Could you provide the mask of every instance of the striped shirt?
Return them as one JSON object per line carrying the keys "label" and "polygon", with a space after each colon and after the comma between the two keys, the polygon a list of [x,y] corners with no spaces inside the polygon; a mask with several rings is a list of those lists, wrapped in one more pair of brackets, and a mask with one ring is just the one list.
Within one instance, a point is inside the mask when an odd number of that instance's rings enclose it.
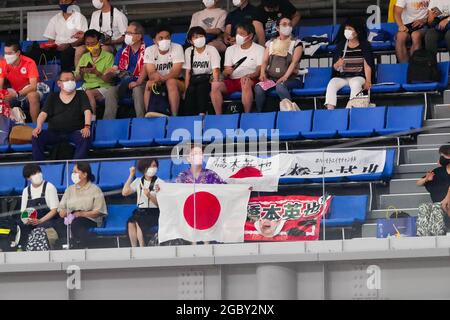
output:
{"label": "striped shirt", "polygon": [[338,75],[345,78],[350,77],[355,77],[360,76],[365,77],[364,68],[364,58],[362,50],[359,45],[354,48],[348,48],[345,55],[344,60],[343,70]]}

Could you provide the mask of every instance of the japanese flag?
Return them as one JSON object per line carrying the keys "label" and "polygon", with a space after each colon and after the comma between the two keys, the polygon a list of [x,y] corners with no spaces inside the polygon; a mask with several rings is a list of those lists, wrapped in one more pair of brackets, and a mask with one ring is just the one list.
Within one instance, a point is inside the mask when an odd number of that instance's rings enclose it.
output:
{"label": "japanese flag", "polygon": [[247,215],[247,206],[250,195],[249,185],[197,184],[187,184],[161,183],[157,198],[160,210],[158,238],[160,243],[179,238],[192,242],[203,241],[215,241],[227,243],[244,241],[244,227]]}

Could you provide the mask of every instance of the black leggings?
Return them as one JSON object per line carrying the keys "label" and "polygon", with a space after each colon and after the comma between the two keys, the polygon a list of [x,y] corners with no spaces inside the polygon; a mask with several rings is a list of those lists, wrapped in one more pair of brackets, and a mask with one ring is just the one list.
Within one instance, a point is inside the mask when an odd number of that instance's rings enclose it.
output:
{"label": "black leggings", "polygon": [[97,227],[97,223],[87,218],[81,217],[80,218],[76,218],[72,221],[71,226],[71,233],[73,242],[75,248],[86,248],[90,242],[90,241],[94,236],[88,229]]}
{"label": "black leggings", "polygon": [[209,82],[205,81],[197,84],[193,84],[191,83],[187,89],[186,93],[186,97],[184,107],[185,107],[184,114],[187,115],[197,115],[201,113],[207,113],[211,89],[211,85]]}

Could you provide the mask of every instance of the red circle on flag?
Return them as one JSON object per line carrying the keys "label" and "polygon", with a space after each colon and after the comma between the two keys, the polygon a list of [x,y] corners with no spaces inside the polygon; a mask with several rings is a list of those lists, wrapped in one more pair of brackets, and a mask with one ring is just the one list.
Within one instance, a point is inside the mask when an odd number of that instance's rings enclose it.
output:
{"label": "red circle on flag", "polygon": [[221,209],[220,203],[216,196],[208,192],[199,192],[190,195],[185,202],[183,211],[184,217],[189,226],[195,229],[201,230],[205,230],[213,227],[216,223],[219,217]]}

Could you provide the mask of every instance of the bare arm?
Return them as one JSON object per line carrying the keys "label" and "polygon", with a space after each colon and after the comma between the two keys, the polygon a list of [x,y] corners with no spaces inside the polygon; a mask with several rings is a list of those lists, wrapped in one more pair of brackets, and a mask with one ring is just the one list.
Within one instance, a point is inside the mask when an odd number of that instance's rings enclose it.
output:
{"label": "bare arm", "polygon": [[291,63],[289,67],[284,76],[284,78],[288,79],[293,73],[294,71],[298,70],[298,65],[302,55],[303,49],[302,47],[297,47],[294,51],[293,58]]}
{"label": "bare arm", "polygon": [[263,25],[260,21],[255,21],[257,20],[253,21],[253,24],[255,28],[257,39],[259,44],[263,46],[265,45],[265,33]]}
{"label": "bare arm", "polygon": [[265,81],[267,79],[266,72],[269,61],[269,48],[266,48],[265,50],[263,59],[260,71],[260,79],[261,81]]}
{"label": "bare arm", "polygon": [[4,78],[0,78],[0,89],[3,89],[5,80]]}
{"label": "bare arm", "polygon": [[395,5],[394,12],[394,18],[396,23],[397,23],[399,31],[402,32],[408,31],[407,30],[407,28],[405,27],[401,17],[403,10],[403,8],[396,6]]}
{"label": "bare arm", "polygon": [[57,209],[56,208],[51,210],[45,215],[45,216],[38,220],[39,224],[41,224],[47,221],[48,221],[54,217],[57,213]]}
{"label": "bare arm", "polygon": [[162,76],[162,80],[165,81],[169,80],[170,79],[178,79],[181,73],[183,65],[183,63],[177,63],[175,64],[174,64],[170,73],[165,76]]}
{"label": "bare arm", "polygon": [[213,70],[213,80],[214,82],[218,82],[220,78],[220,68],[216,68],[214,69]]}
{"label": "bare arm", "polygon": [[292,22],[292,26],[295,27],[299,24],[301,19],[301,15],[300,11],[297,10],[295,14],[294,15],[291,20]]}
{"label": "bare arm", "polygon": [[29,93],[37,90],[37,86],[38,80],[37,78],[29,78],[30,84],[18,92],[20,96],[25,96]]}
{"label": "bare arm", "polygon": [[218,28],[214,28],[212,29],[208,29],[205,31],[209,34],[211,34],[218,35],[222,33],[222,30]]}
{"label": "bare arm", "polygon": [[372,79],[372,69],[368,63],[364,60],[364,70],[366,81],[367,82],[371,83]]}
{"label": "bare arm", "polygon": [[90,127],[91,123],[92,113],[90,110],[86,110],[85,112],[84,110],[85,121],[85,125],[89,125]]}

